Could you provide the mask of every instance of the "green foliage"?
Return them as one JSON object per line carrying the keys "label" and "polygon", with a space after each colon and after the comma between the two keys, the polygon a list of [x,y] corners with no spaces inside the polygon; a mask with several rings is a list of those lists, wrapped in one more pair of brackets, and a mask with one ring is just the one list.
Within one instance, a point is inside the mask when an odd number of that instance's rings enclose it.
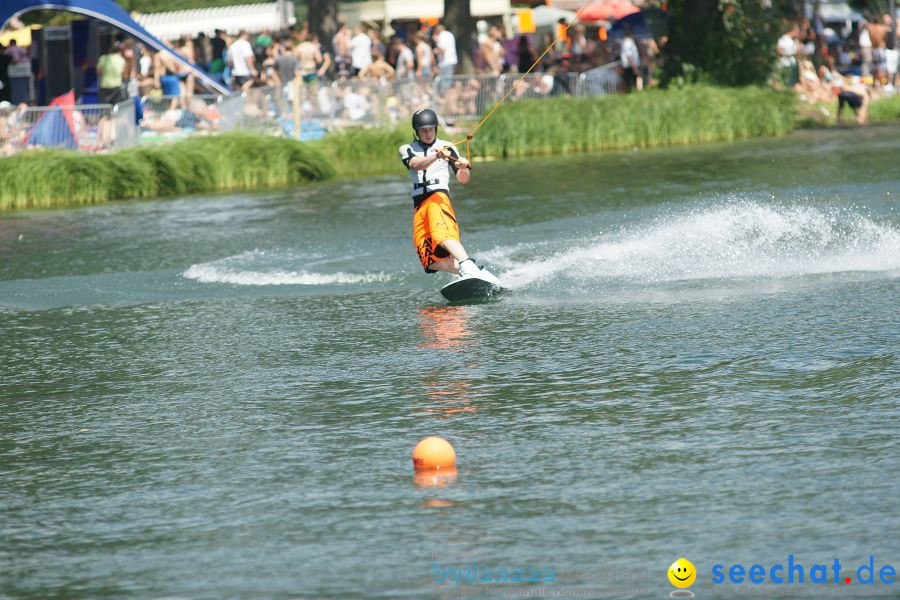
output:
{"label": "green foliage", "polygon": [[413,132],[409,125],[386,129],[351,129],[332,134],[323,140],[314,143],[315,147],[332,161],[339,175],[344,176],[360,176],[394,172],[403,167],[399,160],[398,147],[413,140]]}
{"label": "green foliage", "polygon": [[25,152],[0,160],[0,209],[99,203],[117,199],[174,196],[192,193],[292,185],[329,178],[336,174],[329,160],[310,145],[287,139],[247,133],[231,133],[218,136],[192,138],[169,145],[135,148],[109,155],[87,155],[69,151],[55,150]]}
{"label": "green foliage", "polygon": [[772,72],[776,56],[775,45],[780,34],[779,17],[786,12],[785,0],[776,0],[768,4],[759,0],[673,0],[668,4],[669,24],[669,39],[662,51],[664,60],[663,85],[681,85],[687,83],[706,83],[729,86],[761,85],[766,83]]}
{"label": "green foliage", "polygon": [[862,13],[865,18],[873,19],[882,14],[890,14],[888,8],[888,2],[884,0],[849,0],[850,7]]}
{"label": "green foliage", "polygon": [[697,85],[680,89],[658,90],[592,99],[568,98],[516,102],[497,112],[479,132],[473,145],[473,154],[514,157],[638,147],[642,148],[726,141],[762,136],[784,135],[794,128],[795,95],[757,87],[725,88]]}
{"label": "green foliage", "polygon": [[871,123],[900,120],[900,96],[894,95],[875,100],[869,105],[869,117]]}

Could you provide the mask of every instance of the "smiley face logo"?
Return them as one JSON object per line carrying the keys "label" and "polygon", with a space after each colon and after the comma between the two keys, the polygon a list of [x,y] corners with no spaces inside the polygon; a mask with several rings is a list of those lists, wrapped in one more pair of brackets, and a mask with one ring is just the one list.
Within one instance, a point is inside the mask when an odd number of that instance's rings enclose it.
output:
{"label": "smiley face logo", "polygon": [[670,581],[675,587],[682,588],[687,588],[692,585],[696,578],[696,569],[691,562],[684,558],[679,558],[669,567],[668,576]]}

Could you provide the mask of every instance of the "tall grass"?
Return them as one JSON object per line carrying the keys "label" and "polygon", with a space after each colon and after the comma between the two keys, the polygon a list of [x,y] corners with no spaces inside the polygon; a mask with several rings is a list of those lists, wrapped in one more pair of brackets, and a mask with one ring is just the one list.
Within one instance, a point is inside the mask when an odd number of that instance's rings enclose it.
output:
{"label": "tall grass", "polygon": [[410,124],[405,124],[392,128],[366,129],[352,129],[332,134],[320,141],[314,143],[314,146],[332,161],[339,176],[360,176],[399,172],[403,170],[398,150],[401,145],[408,143],[413,140],[413,132]]}
{"label": "tall grass", "polygon": [[166,145],[133,148],[109,155],[87,155],[69,151],[55,150],[25,152],[0,160],[0,209],[89,204],[121,199],[182,195],[192,193],[283,186],[329,178],[335,174],[332,163],[313,147],[291,140],[247,133],[230,133],[219,136],[193,138]]}
{"label": "tall grass", "polygon": [[615,149],[656,147],[738,140],[753,137],[784,135],[794,129],[795,99],[793,95],[760,88],[719,88],[708,86],[693,86],[681,89],[654,90],[626,95],[595,98],[562,98],[514,102],[500,109],[476,134],[473,154],[514,157]]}
{"label": "tall grass", "polygon": [[893,95],[887,97],[881,98],[872,102],[869,107],[869,116],[870,122],[880,122],[900,120],[900,95]]}

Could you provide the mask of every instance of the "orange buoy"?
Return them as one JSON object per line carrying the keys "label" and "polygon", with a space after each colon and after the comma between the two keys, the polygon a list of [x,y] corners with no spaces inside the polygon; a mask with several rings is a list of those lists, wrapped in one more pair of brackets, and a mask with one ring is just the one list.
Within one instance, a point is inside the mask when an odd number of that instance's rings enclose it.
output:
{"label": "orange buoy", "polygon": [[421,440],[416,446],[413,452],[413,467],[417,471],[448,469],[455,467],[456,461],[455,451],[452,445],[443,438],[435,436],[430,436]]}

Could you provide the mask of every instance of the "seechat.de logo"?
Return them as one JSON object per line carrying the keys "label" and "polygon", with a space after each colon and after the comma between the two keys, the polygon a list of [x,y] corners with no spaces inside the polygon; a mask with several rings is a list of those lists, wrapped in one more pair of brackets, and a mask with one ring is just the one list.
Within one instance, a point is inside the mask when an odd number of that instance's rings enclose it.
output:
{"label": "seechat.de logo", "polygon": [[754,564],[748,567],[742,564],[733,564],[726,572],[723,564],[715,564],[712,568],[712,584],[722,584],[727,580],[733,584],[766,584],[770,582],[776,584],[808,584],[829,584],[829,571],[831,571],[831,583],[836,584],[841,583],[848,584],[855,583],[866,585],[878,582],[888,585],[894,584],[896,577],[896,569],[888,563],[878,567],[874,556],[870,556],[868,561],[854,570],[849,570],[850,574],[855,574],[855,581],[845,570],[837,557],[830,563],[815,564],[808,568],[794,559],[792,554],[787,556],[787,563],[777,563],[768,568],[761,564]]}
{"label": "seechat.de logo", "polygon": [[694,593],[687,589],[694,583],[697,575],[697,571],[694,565],[685,558],[678,558],[669,568],[667,574],[672,585],[680,589],[671,592],[670,597],[694,597]]}

